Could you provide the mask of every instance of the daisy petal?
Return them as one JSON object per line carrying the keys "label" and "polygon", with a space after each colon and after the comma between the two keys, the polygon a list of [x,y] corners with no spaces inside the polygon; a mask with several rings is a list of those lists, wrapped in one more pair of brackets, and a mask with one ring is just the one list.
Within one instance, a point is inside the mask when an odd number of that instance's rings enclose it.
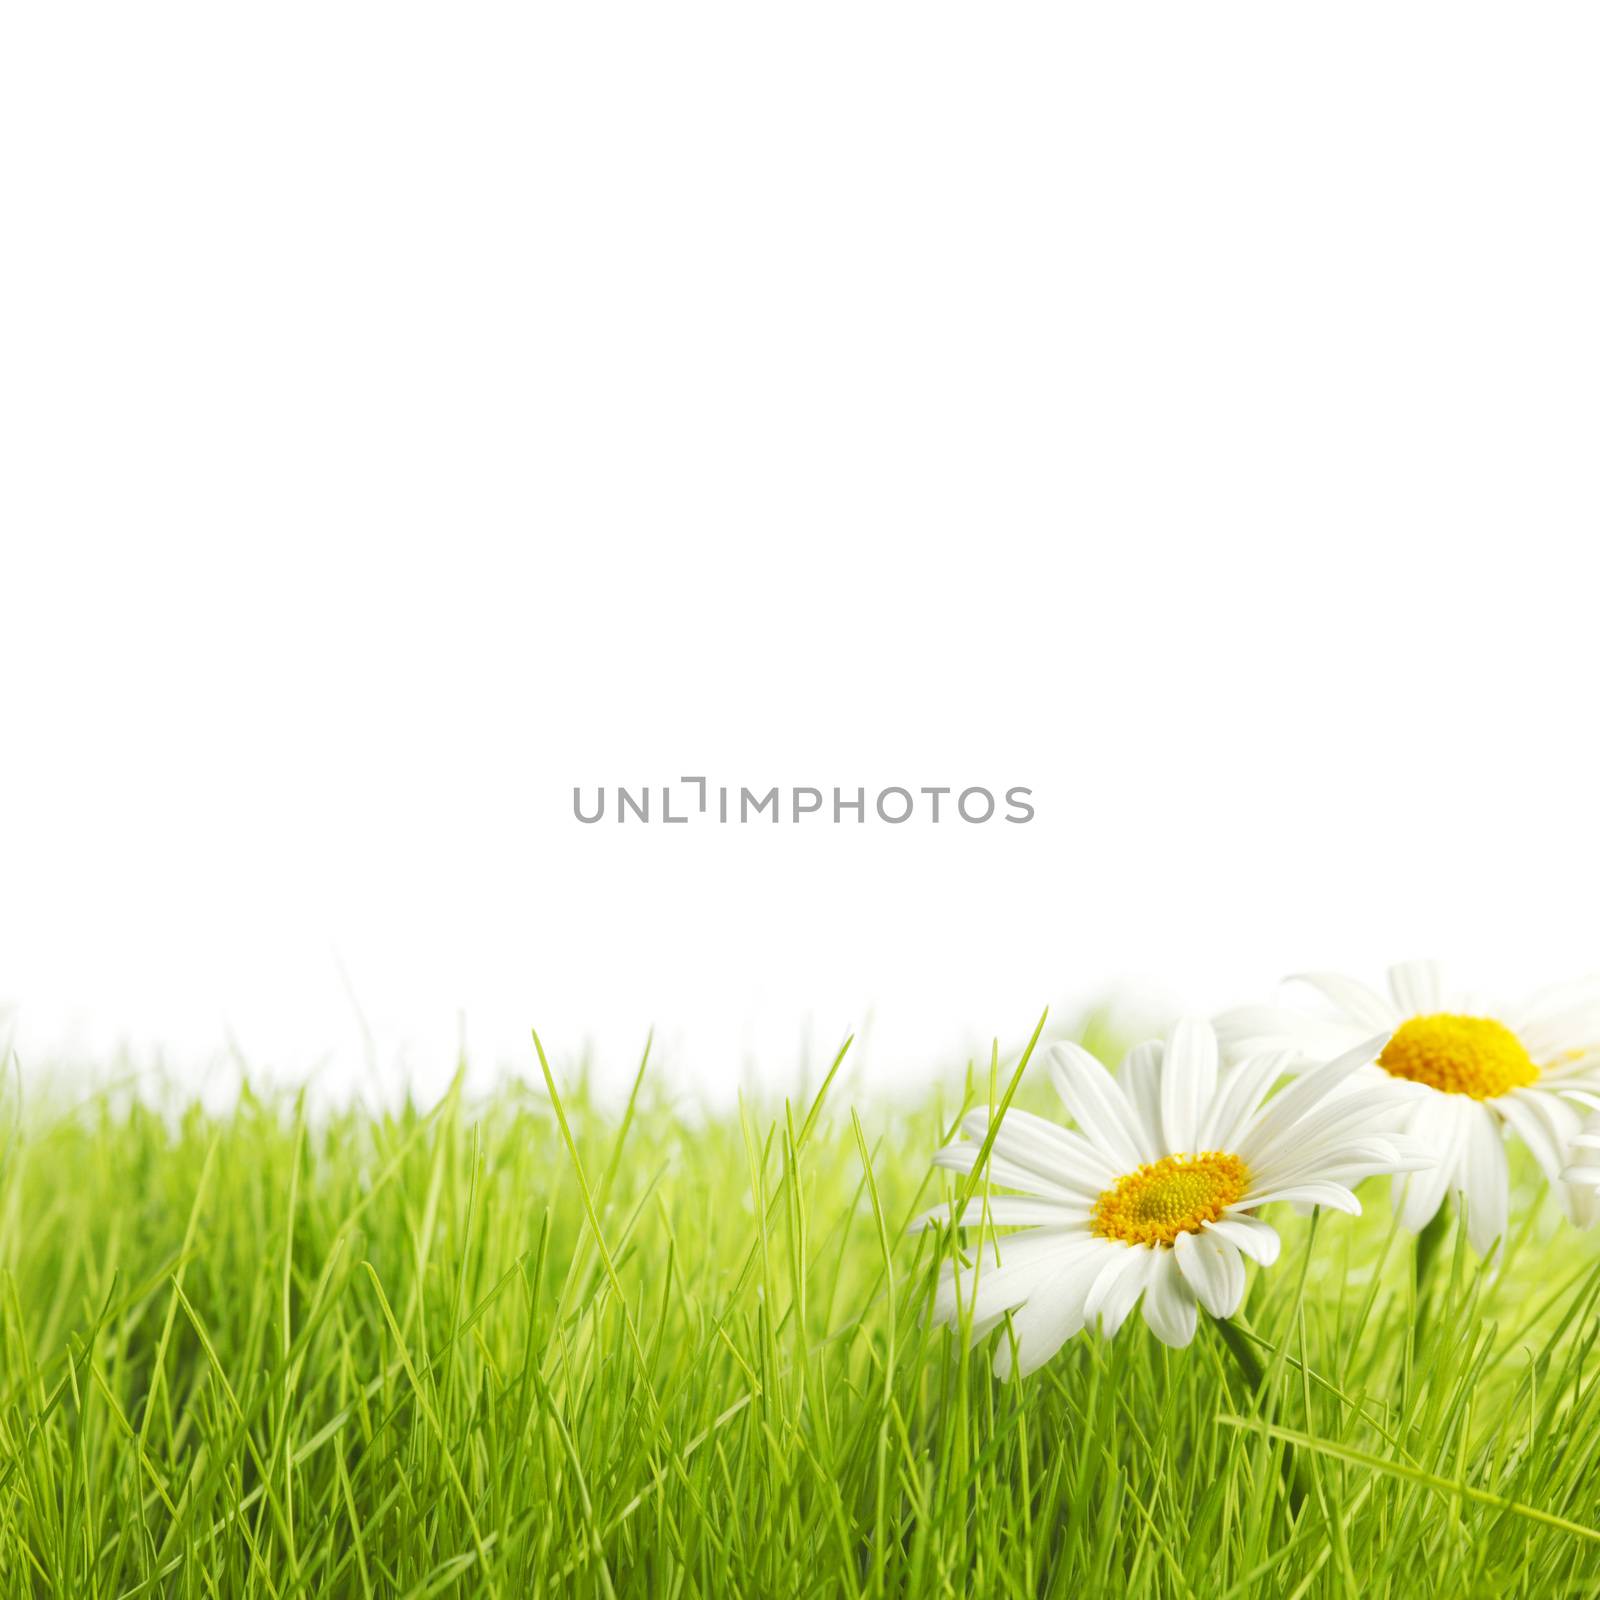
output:
{"label": "daisy petal", "polygon": [[1405,1140],[1403,1151],[1398,1145],[1401,1136],[1327,1142],[1310,1139],[1300,1149],[1251,1168],[1252,1183],[1263,1192],[1298,1180],[1313,1171],[1349,1187],[1345,1174],[1355,1174],[1362,1177],[1375,1173],[1413,1170],[1432,1165],[1435,1158],[1430,1148]]}
{"label": "daisy petal", "polygon": [[1239,1206],[1253,1208],[1279,1201],[1289,1201],[1305,1205],[1314,1205],[1342,1211],[1352,1215],[1361,1215],[1360,1201],[1344,1185],[1324,1180],[1307,1180],[1286,1184],[1267,1193],[1249,1192],[1238,1202]]}
{"label": "daisy petal", "polygon": [[[1013,1106],[1006,1113],[995,1136],[993,1150],[998,1156],[1037,1173],[1053,1186],[1070,1188],[1094,1196],[1119,1175],[1106,1157],[1081,1135]],[[962,1121],[962,1133],[981,1145],[991,1125],[988,1111],[970,1112]]]}
{"label": "daisy petal", "polygon": [[985,1338],[1004,1322],[1006,1314],[1003,1310],[980,1322],[976,1322],[972,1325],[970,1337],[971,1346],[975,1348],[982,1343]]}
{"label": "daisy petal", "polygon": [[1215,1032],[1206,1022],[1183,1018],[1174,1025],[1167,1038],[1161,1074],[1161,1112],[1165,1151],[1191,1151],[1196,1150],[1203,1114],[1215,1095],[1218,1063],[1218,1045]]}
{"label": "daisy petal", "polygon": [[1012,1335],[999,1341],[994,1360],[995,1375],[1003,1380],[1012,1375],[1014,1339],[1016,1376],[1027,1376],[1048,1361],[1084,1324],[1084,1300],[1102,1265],[1101,1251],[1086,1251],[1035,1293],[1012,1316]]}
{"label": "daisy petal", "polygon": [[1401,1019],[1393,1003],[1359,981],[1339,974],[1320,972],[1296,974],[1290,981],[1305,984],[1317,990],[1353,1022],[1369,1033],[1393,1031]]}
{"label": "daisy petal", "polygon": [[1223,1238],[1210,1232],[1190,1233],[1180,1233],[1174,1243],[1174,1256],[1180,1271],[1200,1304],[1214,1317],[1229,1317],[1237,1311],[1245,1291],[1245,1269],[1239,1251]]}
{"label": "daisy petal", "polygon": [[1530,1051],[1540,1063],[1540,1081],[1566,1093],[1569,1088],[1600,1088],[1600,1052],[1591,1047],[1574,1047],[1564,1051],[1538,1052]]}
{"label": "daisy petal", "polygon": [[1504,1020],[1518,1036],[1535,1060],[1545,1067],[1546,1074],[1561,1070],[1563,1059],[1583,1055],[1600,1047],[1600,983],[1593,978],[1548,989],[1505,1011]]}
{"label": "daisy petal", "polygon": [[1221,1076],[1219,1093],[1203,1128],[1198,1143],[1203,1148],[1232,1149],[1273,1085],[1288,1071],[1297,1056],[1292,1049],[1253,1054]]}
{"label": "daisy petal", "polygon": [[1098,1321],[1101,1334],[1113,1338],[1147,1286],[1158,1261],[1159,1251],[1137,1246],[1124,1246],[1109,1259],[1098,1275],[1085,1301],[1085,1320]]}
{"label": "daisy petal", "polygon": [[[1080,1233],[1049,1235],[1018,1235],[1000,1242],[1006,1249],[997,1266],[986,1260],[980,1266],[964,1268],[959,1277],[948,1266],[942,1275],[935,1298],[934,1317],[937,1322],[957,1322],[963,1310],[968,1308],[975,1325],[1017,1306],[1071,1268],[1078,1259],[1100,1242]],[[1044,1248],[1027,1251],[1016,1248],[1028,1242],[1043,1243]]]}
{"label": "daisy petal", "polygon": [[1499,1123],[1491,1111],[1479,1104],[1465,1120],[1465,1136],[1461,1166],[1458,1176],[1465,1196],[1467,1229],[1470,1243],[1481,1258],[1505,1235],[1508,1215],[1509,1181],[1506,1153]]}
{"label": "daisy petal", "polygon": [[1412,1089],[1419,1098],[1429,1092],[1411,1084],[1403,1090],[1381,1090],[1374,1094],[1348,1088],[1314,1106],[1310,1112],[1296,1121],[1284,1121],[1275,1126],[1264,1117],[1256,1130],[1241,1130],[1234,1143],[1258,1175],[1287,1165],[1298,1170],[1312,1160],[1312,1152],[1347,1143],[1355,1138],[1378,1137],[1393,1140],[1408,1113],[1406,1101]]}
{"label": "daisy petal", "polygon": [[1450,1187],[1459,1162],[1460,1132],[1456,1110],[1448,1103],[1460,1097],[1436,1094],[1418,1103],[1406,1131],[1429,1141],[1437,1156],[1435,1165],[1396,1179],[1397,1207],[1400,1221],[1409,1231],[1418,1232],[1432,1220]]}
{"label": "daisy petal", "polygon": [[1231,1243],[1235,1248],[1264,1267],[1273,1266],[1280,1252],[1280,1239],[1275,1229],[1264,1220],[1241,1213],[1230,1214],[1206,1225],[1206,1229]]}
{"label": "daisy petal", "polygon": [[1141,1126],[1143,1148],[1152,1153],[1147,1159],[1154,1159],[1162,1147],[1161,1089],[1164,1046],[1161,1041],[1149,1041],[1130,1050],[1119,1068],[1117,1077],[1133,1107]]}
{"label": "daisy petal", "polygon": [[1366,1029],[1339,1019],[1324,1018],[1282,1007],[1246,1006],[1225,1011],[1212,1019],[1221,1046],[1232,1060],[1274,1049],[1292,1049],[1301,1060],[1325,1060],[1352,1045],[1367,1033]]}
{"label": "daisy petal", "polygon": [[[986,1223],[996,1227],[1048,1227],[1057,1228],[1087,1224],[1091,1209],[1086,1205],[1076,1206],[1050,1200],[1004,1195],[973,1198],[955,1225],[964,1228],[976,1228]],[[908,1231],[917,1232],[931,1225],[948,1225],[952,1222],[950,1206],[937,1206],[924,1213],[913,1221]]]}
{"label": "daisy petal", "polygon": [[[990,1183],[1021,1190],[1039,1197],[1069,1202],[1083,1198],[1062,1186],[1046,1181],[1030,1168],[1019,1166],[998,1156],[992,1150],[983,1173]],[[979,1144],[959,1143],[937,1151],[933,1158],[933,1166],[963,1175],[973,1172],[980,1152]]]}
{"label": "daisy petal", "polygon": [[1385,1041],[1381,1037],[1369,1041],[1323,1066],[1310,1070],[1265,1103],[1239,1139],[1238,1152],[1248,1164],[1274,1141],[1286,1134],[1311,1112],[1321,1107],[1352,1073],[1371,1063],[1381,1050]]}
{"label": "daisy petal", "polygon": [[1439,963],[1431,961],[1414,961],[1391,966],[1388,975],[1390,989],[1402,1018],[1435,1014],[1444,1009],[1442,973]]}
{"label": "daisy petal", "polygon": [[1159,1340],[1173,1348],[1184,1348],[1192,1341],[1197,1323],[1197,1304],[1170,1251],[1158,1250],[1155,1254],[1155,1263],[1143,1299],[1143,1312],[1146,1323]]}
{"label": "daisy petal", "polygon": [[1580,1120],[1576,1111],[1556,1096],[1534,1088],[1497,1097],[1484,1103],[1497,1113],[1529,1149],[1548,1180],[1558,1179],[1565,1160],[1566,1147],[1578,1129]]}
{"label": "daisy petal", "polygon": [[1058,1043],[1051,1046],[1047,1057],[1053,1080],[1064,1105],[1086,1135],[1123,1171],[1130,1171],[1154,1157],[1145,1153],[1139,1119],[1121,1088],[1098,1060],[1076,1044]]}
{"label": "daisy petal", "polygon": [[1564,1210],[1570,1222],[1578,1229],[1588,1229],[1600,1216],[1600,1192],[1591,1184],[1576,1185],[1569,1183],[1562,1183],[1557,1186]]}

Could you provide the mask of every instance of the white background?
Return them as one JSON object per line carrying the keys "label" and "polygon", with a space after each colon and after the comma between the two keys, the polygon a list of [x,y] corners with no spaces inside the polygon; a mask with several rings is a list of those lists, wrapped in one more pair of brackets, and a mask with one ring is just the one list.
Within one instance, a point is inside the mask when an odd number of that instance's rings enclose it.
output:
{"label": "white background", "polygon": [[[1591,7],[1421,6],[407,6],[9,8],[0,29],[0,710],[0,1005],[33,1071],[130,1047],[216,1081],[230,1046],[257,1067],[329,1086],[443,1082],[462,1015],[478,1070],[528,1070],[531,1023],[569,1063],[588,1042],[620,1077],[653,1021],[680,1081],[712,1094],[789,1075],[865,1024],[871,1082],[904,1083],[1123,982],[1155,1003],[1205,1007],[1262,996],[1283,972],[1435,953],[1508,988],[1596,966],[1596,530],[1600,339],[1600,15]],[[572,784],[661,783],[695,772],[738,785],[1030,784],[1039,814],[1031,827],[582,828],[570,819]]]}

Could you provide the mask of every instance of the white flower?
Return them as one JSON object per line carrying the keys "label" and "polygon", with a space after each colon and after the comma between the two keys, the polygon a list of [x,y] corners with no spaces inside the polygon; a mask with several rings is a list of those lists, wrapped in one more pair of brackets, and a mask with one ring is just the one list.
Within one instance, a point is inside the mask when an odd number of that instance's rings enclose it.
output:
{"label": "white flower", "polygon": [[1299,977],[1334,1006],[1333,1016],[1271,1007],[1243,1007],[1216,1019],[1224,1044],[1243,1052],[1290,1045],[1314,1060],[1382,1029],[1393,1033],[1372,1067],[1353,1081],[1365,1088],[1385,1086],[1395,1099],[1404,1132],[1427,1142],[1438,1156],[1435,1164],[1396,1181],[1396,1202],[1402,1224],[1418,1231],[1432,1219],[1450,1190],[1464,1198],[1470,1242],[1484,1256],[1505,1233],[1508,1214],[1508,1174],[1503,1131],[1508,1128],[1527,1145],[1576,1224],[1587,1225],[1599,1209],[1592,1185],[1560,1182],[1570,1143],[1579,1130],[1579,1113],[1566,1097],[1577,1091],[1600,1092],[1600,985],[1587,983],[1546,991],[1517,1006],[1485,1008],[1447,989],[1436,962],[1413,962],[1390,968],[1388,996],[1344,976],[1318,973]]}
{"label": "white flower", "polygon": [[[967,1310],[979,1339],[1011,1312],[1020,1375],[1037,1369],[1086,1323],[1113,1336],[1142,1296],[1144,1320],[1160,1339],[1177,1348],[1194,1336],[1198,1304],[1219,1318],[1236,1313],[1245,1291],[1245,1256],[1269,1267],[1279,1255],[1279,1236],[1256,1212],[1277,1199],[1360,1212],[1350,1186],[1367,1175],[1408,1165],[1407,1143],[1373,1129],[1381,1097],[1338,1092],[1348,1077],[1373,1059],[1383,1039],[1302,1076],[1268,1098],[1291,1056],[1286,1052],[1259,1055],[1220,1073],[1217,1036],[1207,1022],[1185,1021],[1162,1042],[1143,1044],[1128,1055],[1117,1078],[1075,1044],[1057,1044],[1048,1052],[1053,1080],[1079,1132],[1011,1108],[994,1136],[986,1176],[1029,1197],[993,1196],[971,1201],[959,1225],[1022,1226],[1026,1231],[988,1237],[974,1266],[947,1267],[936,1298],[935,1316],[953,1322]],[[936,1164],[960,1173],[972,1172],[988,1130],[988,1114],[978,1111],[961,1124],[968,1140],[938,1152]],[[994,1360],[998,1376],[1012,1371],[1012,1341],[1004,1337]]]}

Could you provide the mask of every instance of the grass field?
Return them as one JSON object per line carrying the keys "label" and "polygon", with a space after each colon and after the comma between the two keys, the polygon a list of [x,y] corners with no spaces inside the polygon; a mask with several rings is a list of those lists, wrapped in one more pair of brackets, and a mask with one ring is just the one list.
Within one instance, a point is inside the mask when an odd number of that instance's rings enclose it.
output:
{"label": "grass field", "polygon": [[[932,1270],[949,1237],[905,1234],[907,1220],[953,1189],[927,1165],[961,1110],[960,1085],[912,1110],[851,1103],[848,1093],[713,1118],[677,1114],[646,1075],[632,1105],[603,1113],[575,1082],[556,1108],[535,1067],[532,1087],[383,1116],[353,1110],[308,1123],[292,1101],[245,1098],[226,1115],[100,1097],[66,1112],[30,1108],[0,1165],[0,1587],[6,1596],[840,1595],[1507,1596],[1600,1593],[1600,1414],[1597,1409],[1595,1240],[1565,1228],[1527,1166],[1514,1164],[1516,1236],[1492,1281],[1445,1241],[1419,1316],[1412,1239],[1391,1228],[1383,1183],[1365,1185],[1366,1217],[1282,1218],[1284,1258],[1254,1283],[1245,1311],[1267,1373],[1259,1391],[1245,1384],[1212,1326],[1184,1353],[1160,1347],[1135,1317],[1112,1343],[1081,1335],[1033,1379],[1007,1386],[926,1317]],[[972,1070],[970,1100],[1002,1096],[1012,1062]],[[1051,1110],[1043,1076],[1024,1079],[1018,1103]]]}

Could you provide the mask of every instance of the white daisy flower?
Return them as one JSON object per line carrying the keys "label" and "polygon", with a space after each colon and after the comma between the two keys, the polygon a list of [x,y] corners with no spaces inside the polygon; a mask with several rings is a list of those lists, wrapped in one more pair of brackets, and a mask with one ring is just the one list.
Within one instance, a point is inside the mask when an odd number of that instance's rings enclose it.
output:
{"label": "white daisy flower", "polygon": [[1387,996],[1343,975],[1316,973],[1294,979],[1317,990],[1334,1008],[1331,1016],[1273,1007],[1244,1007],[1217,1018],[1218,1031],[1228,1048],[1247,1054],[1268,1047],[1294,1047],[1303,1059],[1324,1056],[1380,1029],[1393,1033],[1372,1067],[1352,1081],[1366,1088],[1386,1087],[1395,1099],[1403,1132],[1427,1142],[1438,1156],[1435,1164],[1396,1181],[1396,1204],[1402,1224],[1415,1231],[1427,1226],[1450,1191],[1464,1198],[1470,1243],[1483,1256],[1506,1231],[1509,1203],[1505,1129],[1526,1143],[1574,1222],[1583,1227],[1594,1219],[1598,1207],[1593,1185],[1560,1181],[1581,1118],[1568,1096],[1600,1092],[1600,984],[1586,983],[1546,991],[1517,1006],[1485,1007],[1447,988],[1437,962],[1412,962],[1390,968]]}
{"label": "white daisy flower", "polygon": [[[1034,1371],[1087,1323],[1112,1337],[1142,1297],[1144,1318],[1157,1337],[1173,1347],[1187,1346],[1195,1332],[1199,1305],[1220,1319],[1236,1313],[1245,1292],[1245,1256],[1269,1267],[1279,1255],[1279,1235],[1256,1212],[1275,1200],[1299,1201],[1360,1214],[1351,1186],[1367,1175],[1408,1165],[1407,1142],[1373,1130],[1382,1095],[1339,1093],[1347,1078],[1370,1062],[1384,1042],[1381,1038],[1294,1081],[1268,1098],[1290,1059],[1288,1051],[1259,1055],[1221,1072],[1217,1036],[1206,1022],[1184,1021],[1162,1042],[1140,1045],[1124,1060],[1117,1078],[1076,1044],[1054,1044],[1047,1055],[1054,1081],[1078,1132],[1015,1109],[1007,1110],[994,1138],[986,1170],[989,1181],[1025,1194],[973,1199],[958,1224],[1021,1227],[1026,1231],[987,1237],[976,1265],[945,1268],[934,1313],[949,1322],[970,1311],[975,1339],[987,1334],[1011,1312],[1019,1375]],[[972,1172],[990,1127],[986,1111],[963,1120],[966,1139],[938,1153],[935,1164],[959,1173]],[[994,1371],[1004,1378],[1012,1371],[1012,1340],[999,1343]],[[949,1220],[942,1208],[922,1220]]]}

